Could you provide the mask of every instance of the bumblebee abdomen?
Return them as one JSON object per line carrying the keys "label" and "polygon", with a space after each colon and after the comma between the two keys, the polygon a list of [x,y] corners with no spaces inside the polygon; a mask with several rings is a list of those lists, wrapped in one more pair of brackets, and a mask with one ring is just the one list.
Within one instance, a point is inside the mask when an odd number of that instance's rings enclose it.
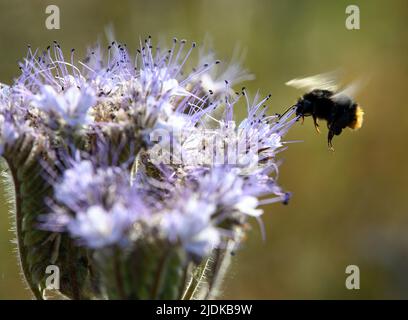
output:
{"label": "bumblebee abdomen", "polygon": [[357,105],[354,112],[354,117],[352,121],[348,126],[350,128],[354,130],[361,128],[363,123],[363,118],[364,112],[362,108],[361,107]]}

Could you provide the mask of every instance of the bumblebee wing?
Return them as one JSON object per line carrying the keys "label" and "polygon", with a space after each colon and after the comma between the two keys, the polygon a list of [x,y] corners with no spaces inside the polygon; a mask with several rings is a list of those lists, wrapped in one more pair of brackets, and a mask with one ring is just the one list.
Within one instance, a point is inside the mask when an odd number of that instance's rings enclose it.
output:
{"label": "bumblebee wing", "polygon": [[338,88],[337,84],[338,72],[336,71],[326,73],[319,74],[304,78],[299,78],[293,79],[287,82],[286,81],[286,85],[300,89],[305,89],[309,91],[316,89],[328,90],[337,92]]}
{"label": "bumblebee wing", "polygon": [[348,98],[354,98],[354,97],[364,84],[367,80],[359,79],[353,82],[349,85],[340,91],[333,95],[331,99],[338,102]]}

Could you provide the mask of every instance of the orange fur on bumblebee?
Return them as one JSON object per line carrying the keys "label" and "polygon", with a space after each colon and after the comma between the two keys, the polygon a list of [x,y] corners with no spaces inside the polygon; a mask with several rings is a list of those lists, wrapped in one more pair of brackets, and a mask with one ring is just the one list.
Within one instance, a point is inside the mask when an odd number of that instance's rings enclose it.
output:
{"label": "orange fur on bumblebee", "polygon": [[332,74],[322,74],[300,79],[294,79],[286,83],[287,85],[308,90],[297,102],[292,108],[296,108],[296,115],[303,119],[308,116],[312,116],[316,130],[320,132],[318,123],[318,119],[326,120],[328,129],[328,147],[333,150],[332,140],[335,135],[340,135],[343,129],[347,127],[355,130],[362,127],[364,111],[354,100],[352,96],[358,87],[358,83],[354,83],[344,89],[339,91],[337,86],[333,78]]}

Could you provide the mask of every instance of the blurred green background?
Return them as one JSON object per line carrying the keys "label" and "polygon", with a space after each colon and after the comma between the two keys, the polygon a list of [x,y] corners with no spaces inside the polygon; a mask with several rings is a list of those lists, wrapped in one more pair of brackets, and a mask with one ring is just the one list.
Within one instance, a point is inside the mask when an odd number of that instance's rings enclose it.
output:
{"label": "blurred green background", "polygon": [[[302,139],[303,143],[293,144],[280,156],[284,158],[279,183],[295,194],[289,206],[276,205],[267,207],[264,218],[268,238],[263,242],[256,224],[235,260],[224,286],[223,298],[258,299],[325,299],[332,298],[349,299],[408,298],[408,241],[407,162],[408,109],[406,103],[406,90],[408,81],[408,2],[404,0],[380,1],[268,1],[264,0],[170,1],[116,1],[86,0],[46,1],[0,0],[0,82],[9,83],[18,74],[17,61],[25,55],[27,43],[44,49],[53,39],[59,40],[67,51],[74,46],[81,55],[85,47],[104,37],[104,27],[112,22],[118,39],[135,49],[140,36],[152,35],[156,39],[186,38],[201,43],[206,36],[210,36],[219,58],[227,60],[237,43],[248,51],[244,65],[257,76],[255,80],[246,84],[250,92],[272,93],[272,110],[279,113],[296,100],[300,92],[283,85],[291,78],[338,69],[343,70],[345,82],[367,74],[371,80],[356,97],[366,111],[364,127],[357,133],[347,131],[334,141],[336,152],[327,151],[326,134],[316,135],[310,118],[290,131],[288,139]],[[26,299],[31,297],[21,281],[17,265],[4,192],[0,192],[0,299]],[[361,12],[361,30],[350,31],[345,28],[345,7],[350,4],[358,5]],[[45,29],[45,7],[50,4],[59,5],[61,13],[61,30]],[[358,265],[361,273],[361,289],[352,291],[345,289],[346,265]]]}

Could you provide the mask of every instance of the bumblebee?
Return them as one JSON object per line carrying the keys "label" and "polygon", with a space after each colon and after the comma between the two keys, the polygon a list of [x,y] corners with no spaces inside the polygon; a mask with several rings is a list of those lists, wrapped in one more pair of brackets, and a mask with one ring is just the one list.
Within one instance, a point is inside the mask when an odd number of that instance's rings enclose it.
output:
{"label": "bumblebee", "polygon": [[296,101],[298,102],[292,107],[296,109],[296,115],[302,118],[302,123],[305,117],[312,116],[316,130],[320,133],[318,121],[319,119],[327,121],[328,133],[328,146],[330,150],[333,150],[332,140],[335,135],[340,135],[343,129],[347,127],[354,130],[361,128],[363,121],[364,110],[353,100],[353,95],[357,89],[361,85],[361,81],[355,83],[341,90],[337,87],[335,79],[332,73],[313,76],[301,79],[293,79],[285,84],[297,88],[303,88],[309,91]]}

